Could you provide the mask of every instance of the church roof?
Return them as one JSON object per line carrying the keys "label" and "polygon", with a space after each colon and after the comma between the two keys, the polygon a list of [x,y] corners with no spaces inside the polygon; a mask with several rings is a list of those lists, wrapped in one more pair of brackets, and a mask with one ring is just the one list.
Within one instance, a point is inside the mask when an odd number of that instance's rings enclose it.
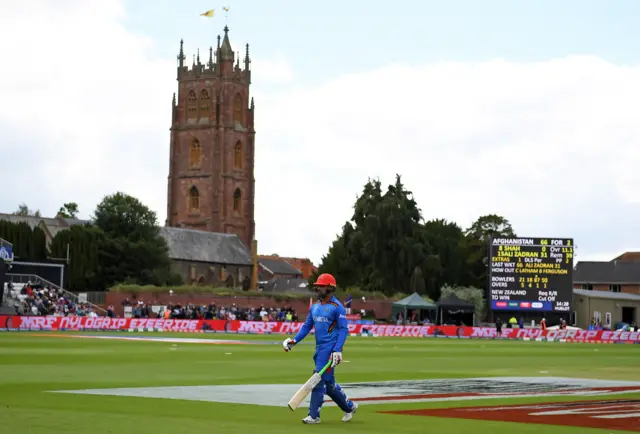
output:
{"label": "church roof", "polygon": [[46,230],[52,238],[59,232],[75,225],[81,225],[89,223],[89,220],[85,220],[59,217],[57,218],[53,218],[30,216],[23,216],[11,214],[0,213],[0,219],[14,223],[27,223],[31,229],[39,226]]}
{"label": "church roof", "polygon": [[252,265],[251,254],[239,237],[233,234],[229,234],[201,231],[186,228],[168,227],[162,227],[158,229],[160,234],[166,241],[169,248],[169,256],[171,259],[178,260],[230,265],[243,265],[248,266]]}
{"label": "church roof", "polygon": [[290,275],[295,276],[302,275],[302,272],[286,261],[282,259],[270,258],[259,258],[259,264],[273,274],[277,274]]}

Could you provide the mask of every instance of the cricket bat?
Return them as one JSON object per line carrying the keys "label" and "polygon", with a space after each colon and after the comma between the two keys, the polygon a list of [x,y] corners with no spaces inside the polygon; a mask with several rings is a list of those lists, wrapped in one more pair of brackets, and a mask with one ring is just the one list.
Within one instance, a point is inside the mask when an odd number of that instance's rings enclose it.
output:
{"label": "cricket bat", "polygon": [[319,384],[321,380],[321,377],[324,373],[331,365],[331,360],[320,370],[322,371],[315,373],[309,378],[305,384],[304,383],[293,396],[288,403],[288,406],[293,412],[300,404],[312,390],[315,386]]}

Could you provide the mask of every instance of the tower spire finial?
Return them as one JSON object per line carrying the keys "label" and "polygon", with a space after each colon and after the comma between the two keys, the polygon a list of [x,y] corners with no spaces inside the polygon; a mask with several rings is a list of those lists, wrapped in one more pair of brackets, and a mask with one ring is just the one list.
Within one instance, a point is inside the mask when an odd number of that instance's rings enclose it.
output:
{"label": "tower spire finial", "polygon": [[220,58],[217,60],[225,61],[225,60],[233,62],[234,58],[234,53],[230,43],[228,34],[229,28],[225,24],[224,31],[224,36],[220,50]]}
{"label": "tower spire finial", "polygon": [[211,46],[210,45],[209,60],[207,65],[209,69],[213,69],[213,50]]}
{"label": "tower spire finial", "polygon": [[199,47],[197,50],[197,64],[199,65],[201,64],[200,60],[199,51]]}
{"label": "tower spire finial", "polygon": [[180,48],[179,53],[177,57],[179,64],[180,67],[183,67],[185,58],[183,47],[183,39],[181,39],[180,42]]}
{"label": "tower spire finial", "polygon": [[247,42],[246,47],[246,51],[244,61],[245,66],[245,70],[249,71],[250,60],[249,49],[249,45]]}

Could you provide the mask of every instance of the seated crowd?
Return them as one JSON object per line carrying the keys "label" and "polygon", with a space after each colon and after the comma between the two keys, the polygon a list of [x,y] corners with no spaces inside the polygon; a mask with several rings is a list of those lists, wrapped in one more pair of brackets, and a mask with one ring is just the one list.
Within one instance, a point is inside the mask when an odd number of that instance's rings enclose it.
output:
{"label": "seated crowd", "polygon": [[[207,305],[199,305],[189,304],[185,305],[175,304],[170,304],[162,307],[154,312],[152,308],[142,300],[133,303],[126,298],[121,305],[131,307],[131,314],[133,318],[153,318],[178,319],[232,320],[261,321],[296,322],[299,320],[297,312],[292,307],[276,308],[267,308],[263,306],[256,308],[238,307],[235,303],[230,306],[217,306],[214,302]],[[115,317],[113,306],[109,306],[107,315],[111,317]]]}
{"label": "seated crowd", "polygon": [[25,284],[14,284],[10,282],[6,283],[7,295],[18,302],[16,308],[19,315],[39,315],[68,316],[85,316],[94,317],[99,316],[87,305],[75,303],[70,297],[65,296],[64,290],[60,289],[56,290],[40,284],[33,284],[29,282]]}

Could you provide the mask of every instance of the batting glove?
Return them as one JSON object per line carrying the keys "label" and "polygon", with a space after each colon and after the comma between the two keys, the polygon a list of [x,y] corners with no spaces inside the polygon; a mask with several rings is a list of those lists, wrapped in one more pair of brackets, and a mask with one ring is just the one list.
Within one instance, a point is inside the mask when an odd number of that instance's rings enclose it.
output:
{"label": "batting glove", "polygon": [[340,352],[333,352],[331,356],[332,360],[331,368],[332,366],[332,368],[338,365],[342,360],[342,353]]}
{"label": "batting glove", "polygon": [[288,338],[284,340],[283,344],[283,348],[285,352],[289,352],[296,343],[294,339]]}

